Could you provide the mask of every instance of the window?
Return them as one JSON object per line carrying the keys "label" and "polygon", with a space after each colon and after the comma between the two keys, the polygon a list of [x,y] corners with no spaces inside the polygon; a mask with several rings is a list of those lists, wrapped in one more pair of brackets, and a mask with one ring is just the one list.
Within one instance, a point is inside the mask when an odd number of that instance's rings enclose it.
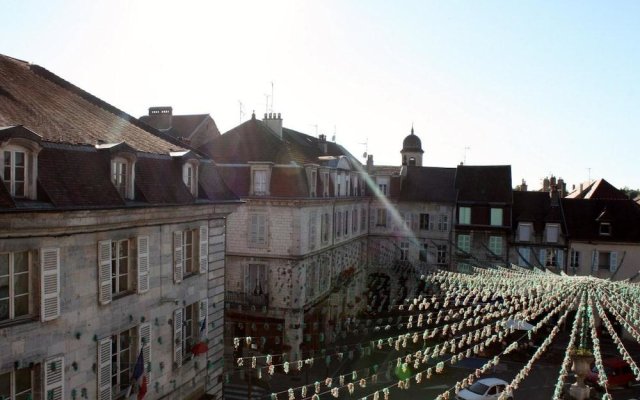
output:
{"label": "window", "polygon": [[175,310],[173,319],[174,335],[173,347],[174,355],[174,366],[178,368],[185,363],[192,359],[193,355],[192,350],[195,344],[202,340],[207,334],[208,299],[206,298],[190,304],[183,308]]}
{"label": "window", "polygon": [[22,368],[0,374],[0,399],[14,400],[21,400],[32,399],[34,395],[34,372],[32,368]]}
{"label": "window", "polygon": [[579,268],[580,264],[580,252],[575,250],[576,249],[571,249],[570,252],[570,266],[574,268]]}
{"label": "window", "polygon": [[358,209],[354,209],[352,213],[352,233],[354,233],[354,234],[358,232]]}
{"label": "window", "polygon": [[317,172],[316,170],[312,170],[311,172],[310,187],[310,197],[316,197],[317,177]]}
{"label": "window", "polygon": [[322,173],[323,194],[323,197],[328,197],[329,195],[329,184],[330,182],[329,177],[329,173],[327,172],[323,172],[325,173]]}
{"label": "window", "polygon": [[111,338],[111,375],[112,393],[113,397],[118,397],[126,392],[131,383],[130,380],[132,373],[131,367],[135,364],[136,358],[136,350],[134,345],[135,329],[130,329],[114,335]]}
{"label": "window", "polygon": [[612,272],[616,271],[618,267],[618,261],[617,252],[613,251],[599,251],[593,250],[593,270],[608,270]]}
{"label": "window", "polygon": [[350,224],[349,215],[349,211],[347,210],[344,215],[344,236],[347,237],[349,233],[349,222]]}
{"label": "window", "polygon": [[469,207],[460,207],[459,210],[459,224],[470,224],[471,222],[471,208]]}
{"label": "window", "polygon": [[602,222],[604,223],[600,223],[599,228],[599,234],[603,236],[610,236],[611,234],[611,225],[610,223],[606,223]]}
{"label": "window", "polygon": [[253,170],[253,195],[257,195],[259,196],[267,194],[267,170]]}
{"label": "window", "polygon": [[427,262],[428,246],[427,241],[425,240],[423,240],[421,244],[421,247],[419,253],[419,261],[426,262]]}
{"label": "window", "polygon": [[407,261],[409,258],[409,242],[407,241],[401,241],[400,244],[400,253],[399,260],[403,261]]}
{"label": "window", "polygon": [[320,293],[320,277],[318,265],[316,262],[312,262],[307,266],[306,292],[308,300],[312,299]]}
{"label": "window", "polygon": [[499,208],[491,208],[490,215],[490,225],[493,226],[502,226],[503,224],[503,209]]}
{"label": "window", "polygon": [[28,180],[27,161],[28,153],[21,149],[15,149],[8,147],[3,152],[3,174],[2,178],[7,189],[12,196],[18,198],[23,198],[28,197],[28,189],[27,184]]}
{"label": "window", "polygon": [[420,214],[420,226],[419,224],[420,230],[428,230],[429,228],[429,221],[430,217],[429,214]]}
{"label": "window", "polygon": [[498,236],[490,236],[489,239],[489,250],[496,256],[501,256],[502,254],[502,248],[503,246],[502,237]]}
{"label": "window", "polygon": [[174,282],[178,283],[182,281],[184,277],[198,273],[206,273],[208,270],[208,225],[203,225],[196,229],[187,229],[183,231],[177,231],[173,232],[174,257]]}
{"label": "window", "polygon": [[384,183],[380,183],[382,184],[379,184],[379,189],[382,194],[386,196],[388,193],[388,184]]}
{"label": "window", "polygon": [[311,250],[315,249],[316,245],[317,237],[317,215],[315,211],[311,211],[309,215],[309,250]]}
{"label": "window", "polygon": [[6,253],[0,255],[0,321],[11,320],[30,315],[32,311],[31,298],[33,295],[31,287],[31,271],[30,253],[26,251],[22,252]]}
{"label": "window", "polygon": [[133,199],[134,195],[134,163],[133,161],[123,157],[114,157],[111,162],[111,181],[123,198],[128,199]]}
{"label": "window", "polygon": [[131,287],[130,265],[129,263],[130,259],[129,254],[129,241],[127,238],[126,240],[114,241],[111,242],[112,249],[111,250],[111,270],[112,282],[111,289],[114,296],[124,292],[128,292]]}
{"label": "window", "polygon": [[523,266],[530,266],[531,262],[530,263],[531,257],[531,252],[530,248],[526,247],[521,247],[519,248],[518,249],[518,265]]}
{"label": "window", "polygon": [[551,243],[557,243],[558,241],[558,237],[559,225],[557,224],[546,224],[545,232],[546,242]]}
{"label": "window", "polygon": [[97,398],[104,399],[123,398],[131,383],[131,379],[138,354],[142,353],[146,371],[149,370],[151,343],[151,324],[146,323],[123,330],[98,341],[98,361],[97,365],[98,385],[98,393]]}
{"label": "window", "polygon": [[183,165],[183,182],[187,187],[193,196],[197,196],[198,181],[197,174],[198,170],[197,165],[193,162],[188,162]]}
{"label": "window", "polygon": [[252,263],[247,265],[245,272],[245,276],[244,289],[245,293],[249,295],[259,296],[263,295],[267,293],[267,286],[266,265],[262,264],[256,264]]}
{"label": "window", "polygon": [[437,245],[436,247],[437,251],[436,256],[436,261],[438,265],[446,264],[447,260],[447,245]]}
{"label": "window", "polygon": [[379,208],[375,211],[377,212],[376,217],[376,226],[382,227],[386,227],[387,225],[387,210],[384,208]]}
{"label": "window", "polygon": [[321,223],[321,227],[322,243],[324,244],[328,243],[329,239],[330,227],[329,221],[330,221],[328,213],[323,213],[322,216]]}
{"label": "window", "polygon": [[385,196],[389,194],[388,191],[390,180],[391,179],[388,176],[384,177],[376,177],[376,182],[378,186],[380,193]]}
{"label": "window", "polygon": [[249,220],[250,218],[249,235],[249,245],[253,247],[261,247],[266,246],[267,242],[267,218],[266,214],[251,214]]}
{"label": "window", "polygon": [[98,268],[99,286],[98,299],[101,304],[108,304],[113,298],[128,293],[132,293],[135,289],[139,293],[143,293],[149,290],[149,239],[146,235],[133,239],[107,240],[98,242]]}
{"label": "window", "polygon": [[470,245],[471,241],[470,239],[470,235],[466,234],[459,234],[458,236],[457,247],[462,251],[466,253],[470,253]]}
{"label": "window", "polygon": [[366,209],[363,208],[361,212],[360,223],[360,230],[363,232],[367,231],[366,230],[366,220],[367,216],[366,213]]}
{"label": "window", "polygon": [[438,230],[442,232],[448,231],[448,216],[443,214],[441,215],[439,215],[438,226]]}
{"label": "window", "polygon": [[531,236],[532,234],[533,228],[531,223],[519,223],[518,228],[518,240],[523,242],[527,242],[531,240]]}
{"label": "window", "polygon": [[337,238],[341,237],[342,223],[342,212],[340,211],[339,210],[336,214],[336,224],[335,228],[336,232],[336,236]]}

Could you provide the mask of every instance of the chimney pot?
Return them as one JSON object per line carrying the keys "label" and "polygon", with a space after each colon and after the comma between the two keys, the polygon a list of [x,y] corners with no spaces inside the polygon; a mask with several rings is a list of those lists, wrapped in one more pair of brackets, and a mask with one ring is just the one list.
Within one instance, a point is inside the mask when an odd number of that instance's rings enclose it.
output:
{"label": "chimney pot", "polygon": [[278,119],[281,119],[281,113],[278,113],[277,117],[278,115]]}

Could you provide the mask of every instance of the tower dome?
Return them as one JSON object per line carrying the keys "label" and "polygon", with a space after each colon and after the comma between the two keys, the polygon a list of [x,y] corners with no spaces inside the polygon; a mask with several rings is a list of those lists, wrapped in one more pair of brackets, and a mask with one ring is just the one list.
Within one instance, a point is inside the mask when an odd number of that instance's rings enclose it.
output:
{"label": "tower dome", "polygon": [[409,165],[422,166],[422,156],[424,152],[422,148],[420,139],[414,132],[413,125],[411,129],[411,134],[405,137],[403,141],[403,147],[401,151],[402,159],[402,165]]}

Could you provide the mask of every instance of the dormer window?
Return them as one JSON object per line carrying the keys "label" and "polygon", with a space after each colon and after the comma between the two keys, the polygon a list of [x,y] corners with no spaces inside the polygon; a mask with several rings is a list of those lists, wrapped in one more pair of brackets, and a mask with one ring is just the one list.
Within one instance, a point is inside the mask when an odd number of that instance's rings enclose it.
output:
{"label": "dormer window", "polygon": [[[5,186],[10,195],[17,199],[36,199],[37,163],[37,157],[41,148],[37,142],[21,137],[19,138],[11,138],[0,146],[0,162],[2,166],[0,173]],[[27,134],[31,134],[37,139],[36,135],[27,130]]]}
{"label": "dormer window", "polygon": [[131,200],[134,198],[134,176],[135,159],[132,157],[120,155],[113,158],[111,162],[111,180],[118,191],[123,198]]}
{"label": "dormer window", "polygon": [[546,224],[545,230],[545,234],[546,242],[549,243],[557,243],[558,241],[559,229],[559,224]]}
{"label": "dormer window", "polygon": [[317,177],[317,171],[313,170],[312,172],[311,170],[310,190],[311,188],[310,193],[311,197],[316,197]]}
{"label": "dormer window", "polygon": [[197,193],[198,185],[198,163],[191,161],[187,162],[183,165],[182,177],[183,175],[183,182],[187,187],[192,195],[197,198],[198,192]]}
{"label": "dormer window", "polygon": [[271,165],[260,164],[258,165],[251,165],[251,172],[250,195],[255,196],[265,196],[269,195],[269,181],[270,179]]}
{"label": "dormer window", "polygon": [[327,172],[323,172],[322,175],[322,183],[323,191],[322,196],[324,197],[328,197],[329,195],[329,182],[330,184],[329,173]]}
{"label": "dormer window", "polygon": [[599,226],[599,234],[602,236],[610,236],[611,234],[611,224],[607,222],[601,222]]}

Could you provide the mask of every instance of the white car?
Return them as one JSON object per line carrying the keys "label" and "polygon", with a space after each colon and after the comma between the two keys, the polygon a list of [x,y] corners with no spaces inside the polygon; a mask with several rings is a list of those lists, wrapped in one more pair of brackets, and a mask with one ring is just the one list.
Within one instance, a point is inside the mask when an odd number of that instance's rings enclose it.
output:
{"label": "white car", "polygon": [[[456,397],[457,400],[497,400],[508,384],[506,381],[496,378],[485,378],[477,381],[467,388],[464,389],[459,392]],[[507,399],[512,400],[512,396]]]}

